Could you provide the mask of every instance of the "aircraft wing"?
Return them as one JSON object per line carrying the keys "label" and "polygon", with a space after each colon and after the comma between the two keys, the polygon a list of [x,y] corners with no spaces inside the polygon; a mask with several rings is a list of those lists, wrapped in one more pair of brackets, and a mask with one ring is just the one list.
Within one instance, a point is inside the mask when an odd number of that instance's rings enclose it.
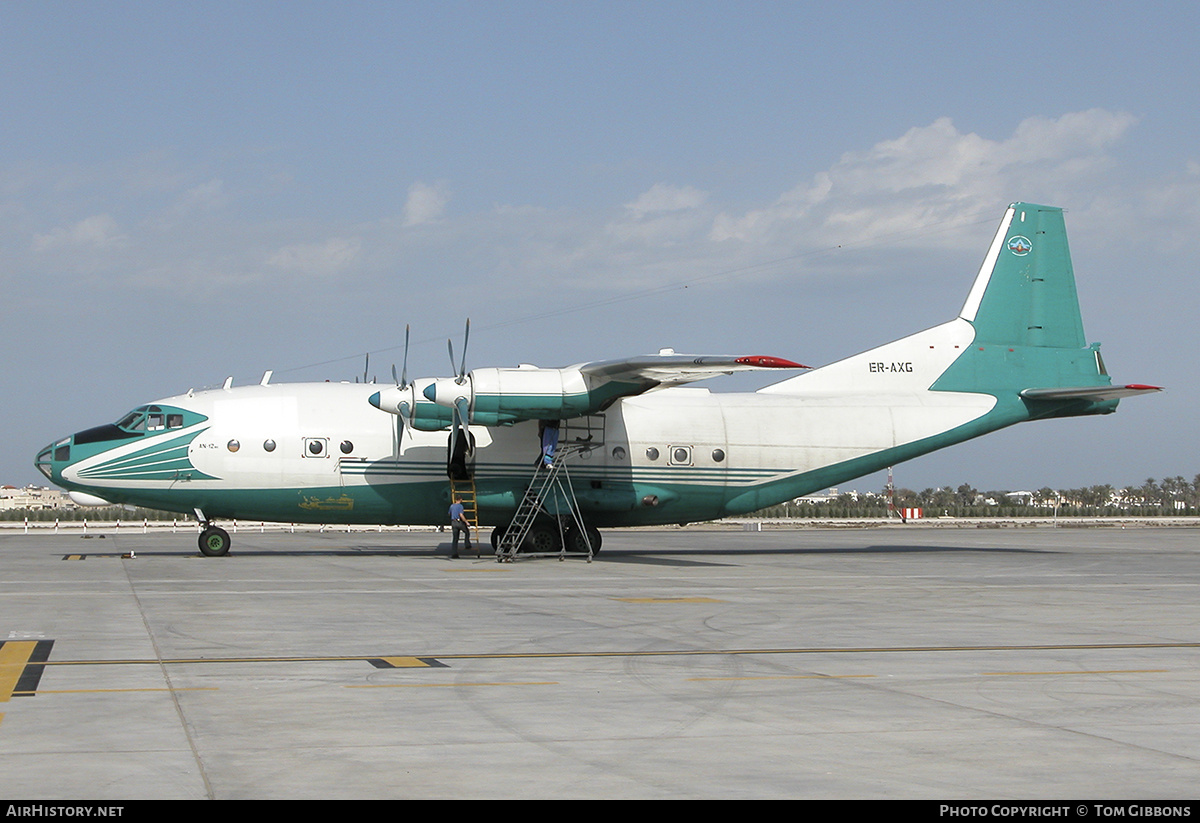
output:
{"label": "aircraft wing", "polygon": [[598,361],[582,364],[576,367],[584,375],[596,381],[647,383],[654,385],[678,385],[736,372],[773,368],[806,369],[810,367],[781,358],[761,355],[747,356],[712,355],[682,355],[671,353],[612,360]]}
{"label": "aircraft wing", "polygon": [[[466,421],[478,425],[508,425],[525,420],[544,419],[564,419],[603,411],[619,398],[639,395],[661,386],[678,385],[734,372],[763,369],[792,369],[808,367],[785,359],[767,356],[681,355],[667,350],[657,354],[617,360],[596,361],[563,368],[547,369],[529,366],[504,369],[474,369],[462,380],[448,378],[431,381],[421,392],[425,399],[440,407],[467,409]],[[370,401],[382,410],[413,416],[412,426],[426,428],[420,414],[401,409],[398,400],[403,390],[382,390]],[[425,414],[434,429],[446,427],[445,416]],[[421,411],[420,403],[411,407]]]}

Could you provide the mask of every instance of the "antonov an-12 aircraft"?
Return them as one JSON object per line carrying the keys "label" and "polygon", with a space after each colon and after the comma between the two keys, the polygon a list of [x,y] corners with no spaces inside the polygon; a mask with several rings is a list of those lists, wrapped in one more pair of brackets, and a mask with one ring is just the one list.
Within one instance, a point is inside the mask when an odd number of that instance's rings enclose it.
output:
{"label": "antonov an-12 aircraft", "polygon": [[959,316],[943,324],[749,393],[718,393],[679,385],[743,369],[808,369],[779,357],[683,356],[671,352],[557,368],[462,369],[449,378],[397,379],[388,387],[367,383],[271,384],[269,371],[260,384],[189,392],[136,408],[116,422],[69,435],[38,452],[34,465],[81,504],[118,503],[195,515],[201,526],[200,549],[206,556],[227,554],[231,538],[215,521],[235,519],[342,524],[444,524],[451,499],[453,479],[473,481],[479,526],[496,526],[492,544],[513,520],[542,456],[541,428],[559,426],[559,448],[574,453],[568,480],[580,517],[563,531],[544,514],[532,516],[527,545],[545,547],[559,540],[598,551],[599,528],[703,521],[750,513],[1020,422],[1038,419],[1112,413],[1120,398],[1160,390],[1143,384],[1113,386],[1096,344],[1086,344],[1061,209],[1018,202],[1007,209]]}

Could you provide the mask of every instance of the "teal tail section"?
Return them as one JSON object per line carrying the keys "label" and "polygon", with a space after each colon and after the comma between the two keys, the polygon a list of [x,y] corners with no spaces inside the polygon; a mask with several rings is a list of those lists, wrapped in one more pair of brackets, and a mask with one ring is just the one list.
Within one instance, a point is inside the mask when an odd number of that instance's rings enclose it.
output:
{"label": "teal tail section", "polygon": [[[1011,206],[989,251],[993,264],[977,307],[973,307],[975,288],[964,310],[964,317],[972,322],[979,342],[1033,347],[1078,349],[1086,345],[1062,209],[1018,203]],[[974,317],[965,316],[974,308]]]}
{"label": "teal tail section", "polygon": [[1003,425],[1023,419],[1111,413],[1122,391],[1113,389],[1097,345],[1086,344],[1062,209],[1017,202],[1008,208],[960,315],[976,329],[973,345],[932,385],[932,390],[986,393],[998,398],[994,415],[1006,419]]}

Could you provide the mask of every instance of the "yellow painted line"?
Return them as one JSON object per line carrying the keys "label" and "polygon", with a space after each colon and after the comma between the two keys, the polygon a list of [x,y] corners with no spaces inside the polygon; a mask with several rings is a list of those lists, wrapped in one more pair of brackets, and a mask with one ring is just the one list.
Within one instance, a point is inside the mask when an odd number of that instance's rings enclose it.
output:
{"label": "yellow painted line", "polygon": [[428,683],[406,684],[357,684],[344,686],[344,688],[366,689],[385,688],[432,688],[447,687],[451,688],[485,686],[534,686],[561,685],[556,681],[532,681],[518,682],[484,682],[462,683]]}
{"label": "yellow painted line", "polygon": [[[1200,648],[1200,642],[1158,642],[1154,643],[1122,643],[949,646],[844,647],[784,647],[640,650],[479,653],[426,654],[421,657],[431,660],[577,659],[699,656],[782,655],[933,653],[976,651],[1004,652],[1021,651],[1191,649]],[[380,655],[328,655],[318,656],[165,658],[74,660],[48,660],[37,665],[48,666],[165,665],[264,663],[270,664],[368,661],[372,659],[407,659],[410,655],[397,655],[390,658]]]}
{"label": "yellow painted line", "polygon": [[431,668],[430,664],[424,660],[414,657],[383,657],[379,658],[372,658],[384,661],[394,668]]}
{"label": "yellow painted line", "polygon": [[706,597],[680,597],[678,598],[613,598],[619,602],[649,604],[672,603],[722,603],[727,601]]}
{"label": "yellow painted line", "polygon": [[877,675],[863,674],[861,675],[785,675],[763,676],[706,677],[688,678],[689,681],[703,682],[708,681],[730,681],[753,680],[768,680],[823,679],[844,679],[873,678]]}
{"label": "yellow painted line", "polygon": [[[200,687],[178,688],[149,687],[145,688],[115,688],[93,689],[39,690],[35,693],[39,695],[56,694],[81,694],[106,693],[153,692],[173,692],[208,691],[219,691],[219,687]],[[34,694],[31,692],[23,693],[19,692],[16,694]]]}
{"label": "yellow painted line", "polygon": [[0,702],[7,702],[11,697],[18,682],[22,675],[37,644],[37,641],[4,641],[0,649]]}
{"label": "yellow painted line", "polygon": [[1171,671],[1164,669],[1147,669],[1143,670],[1075,670],[1053,671],[1026,671],[1004,672],[982,672],[981,675],[990,676],[1057,675],[1088,675],[1134,673],[1165,673]]}

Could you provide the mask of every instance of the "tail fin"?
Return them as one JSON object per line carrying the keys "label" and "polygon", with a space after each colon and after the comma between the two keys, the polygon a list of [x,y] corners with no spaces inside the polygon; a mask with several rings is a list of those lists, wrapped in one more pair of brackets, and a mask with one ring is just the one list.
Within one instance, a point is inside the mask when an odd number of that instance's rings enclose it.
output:
{"label": "tail fin", "polygon": [[1021,346],[1077,349],[1086,346],[1062,209],[1016,202],[1008,208],[960,315],[975,327],[977,342]]}
{"label": "tail fin", "polygon": [[764,393],[789,394],[817,392],[858,393],[920,392],[924,390],[991,395],[1014,419],[1112,412],[1118,398],[1157,389],[1146,386],[1112,387],[1097,345],[1086,345],[1062,209],[1017,202],[1008,208],[957,319],[759,390]]}
{"label": "tail fin", "polygon": [[1062,209],[1025,203],[1014,203],[1008,208],[960,314],[975,330],[973,345],[930,388],[946,391],[976,391],[995,395],[1002,405],[1019,397],[1031,416],[1042,417],[1114,412],[1118,398],[1155,391],[1158,387],[1140,385],[1112,386],[1097,345],[1086,345]]}

